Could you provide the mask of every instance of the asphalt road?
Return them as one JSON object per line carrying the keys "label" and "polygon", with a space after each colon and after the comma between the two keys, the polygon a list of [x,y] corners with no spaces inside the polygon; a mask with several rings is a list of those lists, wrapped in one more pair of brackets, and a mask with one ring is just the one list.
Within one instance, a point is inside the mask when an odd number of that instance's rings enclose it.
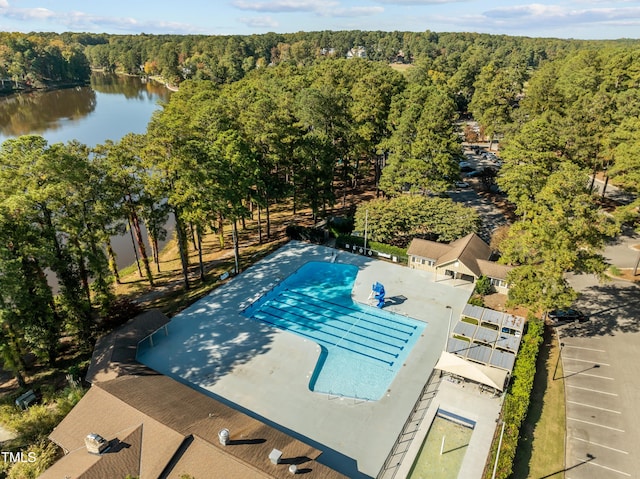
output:
{"label": "asphalt road", "polygon": [[565,383],[567,428],[565,479],[599,479],[640,477],[638,466],[640,454],[640,413],[637,406],[640,402],[640,288],[632,284],[618,281],[599,284],[593,276],[570,276],[569,281],[582,295],[575,305],[589,316],[589,322],[563,325],[557,328],[558,336],[562,345],[561,356]]}

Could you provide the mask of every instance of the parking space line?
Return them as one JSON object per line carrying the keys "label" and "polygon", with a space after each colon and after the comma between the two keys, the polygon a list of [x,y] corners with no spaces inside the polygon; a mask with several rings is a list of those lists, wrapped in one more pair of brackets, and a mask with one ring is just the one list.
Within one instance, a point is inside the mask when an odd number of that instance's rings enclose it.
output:
{"label": "parking space line", "polygon": [[569,403],[577,405],[591,408],[596,409],[603,411],[619,414],[622,412],[618,411],[609,409],[595,406],[583,403],[572,401],[567,400],[566,402]]}
{"label": "parking space line", "polygon": [[569,345],[565,343],[566,344],[562,347],[566,349],[567,348],[578,349],[591,351],[598,352],[606,352],[605,350],[589,348],[576,346]]}
{"label": "parking space line", "polygon": [[567,420],[570,420],[587,424],[615,431],[624,433],[625,431],[620,429],[609,426],[607,426],[600,424],[588,421],[581,420],[576,418],[567,417]]}
{"label": "parking space line", "polygon": [[628,477],[631,477],[631,474],[618,470],[611,468],[595,462],[591,461],[585,461],[584,463],[599,467]]}
{"label": "parking space line", "polygon": [[576,375],[592,377],[601,379],[614,380],[616,379],[614,378],[608,377],[586,373],[585,373],[578,371],[570,371],[565,369],[565,373]]}
{"label": "parking space line", "polygon": [[630,454],[626,451],[625,451],[611,447],[597,443],[580,438],[576,437],[572,437],[569,439],[580,441],[588,444],[593,445],[600,447],[620,453],[625,454]]}
{"label": "parking space line", "polygon": [[616,397],[619,395],[615,393],[613,393],[607,392],[599,390],[571,385],[566,385],[567,387],[577,389],[603,394]]}
{"label": "parking space line", "polygon": [[610,366],[610,364],[600,362],[592,360],[586,360],[574,358],[563,356],[563,360],[568,360],[582,362],[594,364],[598,364],[600,366]]}

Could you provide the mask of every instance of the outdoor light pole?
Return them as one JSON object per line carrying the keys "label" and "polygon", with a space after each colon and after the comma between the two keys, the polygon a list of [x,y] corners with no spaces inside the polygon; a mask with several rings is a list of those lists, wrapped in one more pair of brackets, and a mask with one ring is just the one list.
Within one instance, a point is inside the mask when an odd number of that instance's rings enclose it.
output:
{"label": "outdoor light pole", "polygon": [[450,334],[451,329],[452,313],[452,307],[448,305],[446,307],[449,311],[448,326],[447,333],[444,346],[444,351],[446,352],[448,341]]}
{"label": "outdoor light pole", "polygon": [[367,244],[368,224],[368,209],[366,209],[365,212],[365,222],[364,241],[364,253],[366,256],[367,252]]}

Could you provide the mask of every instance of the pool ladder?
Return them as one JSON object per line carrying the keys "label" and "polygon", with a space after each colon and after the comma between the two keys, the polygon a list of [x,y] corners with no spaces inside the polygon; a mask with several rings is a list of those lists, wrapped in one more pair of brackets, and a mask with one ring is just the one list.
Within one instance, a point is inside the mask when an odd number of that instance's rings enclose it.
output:
{"label": "pool ladder", "polygon": [[371,401],[370,399],[362,398],[360,398],[356,396],[352,397],[334,393],[330,390],[327,394],[327,399],[330,400],[340,399],[344,400],[345,399],[352,400],[354,405],[355,404],[360,404],[367,403]]}

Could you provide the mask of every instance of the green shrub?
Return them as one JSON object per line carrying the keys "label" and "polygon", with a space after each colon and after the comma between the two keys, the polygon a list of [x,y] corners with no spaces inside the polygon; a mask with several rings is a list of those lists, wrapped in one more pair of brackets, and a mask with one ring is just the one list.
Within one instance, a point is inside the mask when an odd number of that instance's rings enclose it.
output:
{"label": "green shrub", "polygon": [[23,411],[12,404],[5,404],[0,406],[0,423],[18,435],[14,443],[24,445],[33,444],[46,439],[53,429],[68,413],[82,397],[85,391],[81,388],[68,387],[51,397],[43,396],[42,404],[36,404]]}
{"label": "green shrub", "polygon": [[482,297],[477,295],[472,295],[468,301],[468,305],[469,304],[476,306],[483,307],[485,306],[484,301]]}
{"label": "green shrub", "polygon": [[[407,249],[372,241],[367,241],[367,247],[373,251],[398,257],[403,260],[406,260],[407,256]],[[359,236],[341,235],[336,240],[336,247],[343,248],[347,245],[356,245],[364,248],[364,238]]]}
{"label": "green shrub", "polygon": [[329,229],[332,234],[336,238],[343,235],[349,235],[353,231],[354,225],[354,219],[349,217],[333,217],[329,222]]}
{"label": "green shrub", "polygon": [[482,296],[489,294],[493,291],[493,287],[490,280],[486,275],[482,275],[476,280],[475,287],[475,292]]}
{"label": "green shrub", "polygon": [[30,462],[29,461],[13,463],[7,462],[3,463],[8,466],[7,479],[36,479],[58,459],[59,451],[55,444],[47,440],[43,440],[31,445],[25,450],[22,451],[26,458],[34,457],[36,461]]}
{"label": "green shrub", "polygon": [[368,244],[369,248],[382,253],[390,254],[396,256],[400,258],[407,258],[407,248],[402,248],[395,246],[371,241]]}
{"label": "green shrub", "polygon": [[[511,384],[504,401],[502,412],[502,420],[505,424],[505,428],[495,478],[506,479],[511,475],[516,450],[518,443],[520,428],[527,414],[536,368],[537,357],[542,339],[544,323],[532,315],[529,315],[527,323],[527,332],[523,337],[512,375]],[[490,459],[485,470],[484,478],[491,477],[499,440],[495,437],[491,452]]]}

